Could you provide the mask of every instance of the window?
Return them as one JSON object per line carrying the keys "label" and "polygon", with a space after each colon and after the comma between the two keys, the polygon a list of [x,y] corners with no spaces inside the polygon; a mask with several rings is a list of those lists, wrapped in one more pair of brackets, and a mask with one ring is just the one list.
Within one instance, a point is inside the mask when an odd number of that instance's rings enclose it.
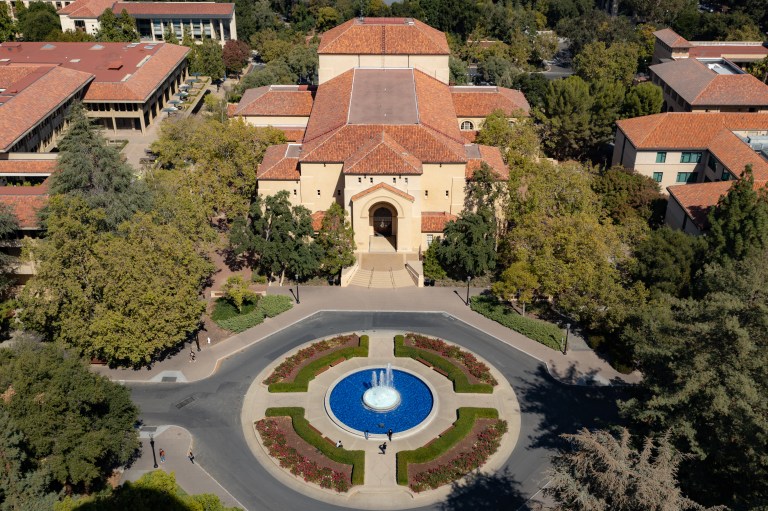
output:
{"label": "window", "polygon": [[699,163],[701,159],[702,153],[700,152],[682,152],[681,155],[680,163]]}
{"label": "window", "polygon": [[394,177],[392,179],[393,184],[396,184],[397,179]]}
{"label": "window", "polygon": [[474,126],[472,122],[470,121],[463,121],[461,124],[461,130],[469,131],[474,130]]}
{"label": "window", "polygon": [[408,178],[406,177],[405,176],[404,180],[407,185],[408,183]]}
{"label": "window", "polygon": [[447,189],[445,192],[445,196],[448,197],[449,197],[449,192]]}
{"label": "window", "polygon": [[360,177],[358,177],[358,183],[361,183],[362,182],[362,178]]}
{"label": "window", "polygon": [[74,25],[75,23],[75,29],[78,31],[85,31],[85,21],[83,20],[75,20]]}
{"label": "window", "polygon": [[426,198],[427,196],[428,198],[428,190],[425,190],[424,194]]}
{"label": "window", "polygon": [[370,181],[370,183],[373,183],[373,179],[371,176]]}
{"label": "window", "polygon": [[696,183],[698,173],[694,172],[678,172],[676,180],[677,183]]}
{"label": "window", "polygon": [[665,152],[657,152],[656,155],[656,163],[665,163],[667,153]]}
{"label": "window", "polygon": [[317,196],[320,196],[321,194],[321,192],[318,188],[317,192]]}
{"label": "window", "polygon": [[297,189],[293,189],[293,195],[296,196],[297,194]]}
{"label": "window", "polygon": [[339,189],[337,189],[337,196],[341,196],[341,190]]}
{"label": "window", "polygon": [[712,156],[710,155],[708,158],[707,165],[712,171],[716,171],[716,159]]}
{"label": "window", "polygon": [[433,234],[427,234],[427,245],[428,247],[431,246],[432,242],[433,242],[434,236]]}
{"label": "window", "polygon": [[722,173],[721,180],[723,181],[727,181],[731,179],[731,175],[730,172],[724,169]]}
{"label": "window", "polygon": [[662,181],[663,177],[663,173],[661,172],[654,172],[653,175],[653,180],[659,183]]}

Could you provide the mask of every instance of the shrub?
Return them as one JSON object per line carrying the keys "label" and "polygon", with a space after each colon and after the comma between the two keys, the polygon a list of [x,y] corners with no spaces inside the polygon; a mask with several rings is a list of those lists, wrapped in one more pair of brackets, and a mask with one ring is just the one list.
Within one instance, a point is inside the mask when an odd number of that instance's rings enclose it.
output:
{"label": "shrub", "polygon": [[242,308],[242,312],[238,312],[237,307],[227,299],[222,298],[216,299],[214,310],[211,317],[221,328],[237,333],[244,331],[263,322],[266,317],[274,317],[292,308],[292,300],[286,296],[270,295],[259,298],[257,294],[257,299],[253,301],[244,301]]}
{"label": "shrub", "polygon": [[235,316],[230,318],[217,321],[215,322],[222,328],[237,333],[242,332],[259,324],[263,323],[265,317],[261,309],[258,308],[248,313]]}
{"label": "shrub", "polygon": [[398,334],[395,338],[395,357],[409,357],[415,359],[421,358],[429,363],[434,367],[438,368],[445,372],[453,384],[454,391],[458,393],[485,393],[489,394],[493,392],[493,386],[487,383],[471,384],[466,375],[460,368],[445,358],[434,353],[404,345],[404,337]]}
{"label": "shrub", "polygon": [[[498,410],[490,408],[482,408],[462,407],[457,410],[457,419],[454,423],[452,428],[438,438],[426,445],[417,449],[408,451],[401,451],[396,454],[396,475],[397,483],[401,485],[408,485],[408,465],[428,462],[438,458],[447,452],[472,432],[477,419],[485,418],[492,419],[498,419]],[[439,484],[444,484],[462,476],[481,465],[498,447],[498,443],[492,451],[483,450],[485,457],[475,466]],[[497,421],[501,432],[499,438],[506,430],[506,421]]]}
{"label": "shrub", "polygon": [[342,448],[338,448],[334,445],[328,442],[315,430],[311,427],[309,421],[304,417],[305,409],[298,407],[284,407],[280,408],[268,408],[265,413],[266,417],[287,416],[291,417],[294,430],[304,440],[330,459],[336,462],[344,464],[352,465],[352,474],[351,481],[353,485],[360,485],[364,483],[365,452],[361,450],[352,451]]}
{"label": "shrub", "polygon": [[242,311],[238,311],[237,307],[227,299],[223,298],[217,298],[214,303],[214,309],[211,315],[211,319],[218,323],[219,321],[229,319],[239,315],[247,314],[253,311],[257,305],[257,301],[245,301],[242,307]]}
{"label": "shrub", "polygon": [[291,297],[279,295],[266,295],[259,302],[259,307],[263,312],[266,317],[272,318],[292,308],[292,302]]}
{"label": "shrub", "polygon": [[224,292],[224,297],[237,307],[239,313],[242,312],[243,305],[247,302],[258,303],[260,296],[251,290],[250,290],[246,281],[239,275],[233,275],[228,278],[222,288]]}
{"label": "shrub", "polygon": [[256,273],[252,273],[252,282],[256,283],[257,284],[266,284],[267,282],[267,277],[263,275],[260,275]]}
{"label": "shrub", "polygon": [[[272,378],[280,369],[280,365],[264,383],[269,385],[268,392],[306,392],[310,381],[314,379],[317,371],[327,366],[332,362],[341,357],[348,359],[355,357],[368,357],[368,351],[369,339],[367,335],[360,337],[358,346],[335,350],[324,356],[314,360],[301,369],[297,374],[292,382],[285,381],[273,380]],[[316,343],[306,349],[309,349],[320,343]],[[288,362],[293,357],[289,357],[284,363]],[[299,356],[300,352],[293,356]],[[291,373],[288,371],[283,373],[286,374]]]}
{"label": "shrub", "polygon": [[471,309],[496,322],[546,346],[556,350],[561,350],[561,340],[564,335],[562,330],[557,326],[548,322],[532,318],[523,317],[509,307],[501,304],[494,296],[482,295],[472,297],[470,303]]}

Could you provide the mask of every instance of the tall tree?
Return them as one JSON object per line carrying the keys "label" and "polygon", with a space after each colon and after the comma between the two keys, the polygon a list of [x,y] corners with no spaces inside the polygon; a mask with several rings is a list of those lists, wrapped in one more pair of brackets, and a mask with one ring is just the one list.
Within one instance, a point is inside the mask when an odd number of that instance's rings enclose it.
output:
{"label": "tall tree", "polygon": [[663,94],[661,88],[650,82],[644,82],[630,88],[625,97],[622,109],[622,117],[627,118],[638,117],[660,113],[663,103]]}
{"label": "tall tree", "polygon": [[529,157],[537,157],[540,153],[540,142],[538,134],[532,120],[521,113],[518,119],[511,123],[506,113],[501,110],[497,110],[488,115],[483,122],[476,138],[476,143],[499,147],[506,160],[511,161],[520,156]]}
{"label": "tall tree", "polygon": [[163,36],[164,41],[170,44],[179,44],[179,40],[171,24],[167,24]]}
{"label": "tall tree", "polygon": [[222,51],[222,56],[225,67],[228,72],[239,74],[251,58],[251,51],[249,45],[243,41],[237,40],[230,40],[226,42]]}
{"label": "tall tree", "polygon": [[35,462],[49,471],[56,488],[66,487],[71,491],[85,491],[98,488],[115,469],[130,460],[139,446],[135,424],[138,418],[138,410],[131,401],[129,389],[90,371],[81,359],[53,344],[23,342],[11,349],[0,350],[0,388],[4,390],[4,398],[0,405],[0,414],[7,413],[26,438],[29,454]]}
{"label": "tall tree", "polygon": [[210,38],[206,38],[201,45],[196,45],[190,67],[193,73],[197,73],[209,77],[214,80],[225,76],[225,65],[223,59],[223,52],[222,48],[217,42]]}
{"label": "tall tree", "polygon": [[9,5],[5,2],[0,5],[0,43],[13,40],[16,33],[16,27],[10,12]]}
{"label": "tall tree", "polygon": [[139,37],[135,21],[124,8],[119,17],[115,15],[111,8],[107,8],[99,17],[99,21],[100,27],[96,35],[97,40],[103,42],[139,42]]}
{"label": "tall tree", "polygon": [[706,239],[690,235],[678,230],[674,230],[665,226],[651,232],[648,237],[641,241],[635,249],[635,257],[637,262],[633,269],[634,278],[643,282],[647,288],[653,292],[663,292],[675,297],[685,298],[692,294],[692,282],[697,272],[701,269],[702,261],[706,259]]}
{"label": "tall tree", "polygon": [[[0,205],[0,243],[7,242],[15,237],[18,230],[18,220],[15,215],[8,206]],[[0,300],[8,297],[8,292],[14,281],[13,275],[15,259],[6,253],[0,252]]]}
{"label": "tall tree", "polygon": [[619,438],[604,430],[592,432],[585,429],[576,434],[563,436],[572,448],[555,456],[553,462],[552,478],[544,493],[553,498],[557,504],[551,510],[556,511],[697,511],[706,509],[682,494],[677,481],[677,469],[683,457],[675,451],[666,436],[656,440],[647,437],[639,451],[632,446],[630,434],[626,429],[622,429]]}
{"label": "tall tree", "polygon": [[18,23],[18,30],[22,33],[24,41],[43,41],[48,37],[50,33],[60,29],[60,20],[52,3],[40,1],[32,1],[27,8],[22,9],[16,8]]}
{"label": "tall tree", "polygon": [[584,80],[577,76],[572,76],[562,80],[557,80],[550,83],[548,91],[545,97],[543,110],[539,117],[542,123],[543,137],[546,146],[552,155],[559,159],[579,157],[587,151],[590,140],[591,120],[591,112],[594,100],[591,95],[589,86]]}
{"label": "tall tree", "polygon": [[589,82],[593,82],[601,80],[618,81],[627,87],[631,84],[637,70],[639,54],[639,46],[633,43],[617,42],[609,46],[600,40],[588,44],[575,57],[573,62],[575,73]]}
{"label": "tall tree", "polygon": [[658,183],[652,179],[637,172],[619,167],[614,167],[601,172],[592,182],[592,188],[597,193],[605,211],[616,224],[628,224],[632,218],[638,218],[647,223],[659,225],[666,207],[666,199],[661,193]]}
{"label": "tall tree", "polygon": [[320,229],[315,240],[322,252],[321,265],[322,271],[330,276],[336,276],[344,267],[351,266],[355,261],[354,253],[355,249],[354,234],[351,224],[346,218],[347,213],[337,202],[333,202],[330,208],[325,212]]}

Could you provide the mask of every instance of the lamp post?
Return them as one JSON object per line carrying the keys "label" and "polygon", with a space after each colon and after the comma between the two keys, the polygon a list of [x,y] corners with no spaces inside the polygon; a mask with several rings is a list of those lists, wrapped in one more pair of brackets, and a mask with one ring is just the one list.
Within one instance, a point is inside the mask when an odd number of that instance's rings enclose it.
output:
{"label": "lamp post", "polygon": [[153,436],[153,434],[150,434],[150,443],[153,456],[153,462],[154,462],[153,466],[155,469],[158,468],[154,445],[155,444]]}
{"label": "lamp post", "polygon": [[295,277],[296,279],[296,303],[299,304],[300,304],[299,290],[299,277],[297,273]]}
{"label": "lamp post", "polygon": [[563,351],[563,355],[567,354],[568,341],[570,328],[570,323],[566,323],[566,333]]}
{"label": "lamp post", "polygon": [[467,278],[467,286],[466,301],[466,305],[469,306],[470,304],[470,282],[472,277],[468,275]]}

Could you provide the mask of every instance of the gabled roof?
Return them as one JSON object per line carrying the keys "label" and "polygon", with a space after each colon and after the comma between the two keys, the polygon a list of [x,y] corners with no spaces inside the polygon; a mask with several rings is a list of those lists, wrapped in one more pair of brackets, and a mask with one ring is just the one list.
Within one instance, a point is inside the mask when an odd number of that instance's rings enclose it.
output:
{"label": "gabled roof", "polygon": [[262,162],[259,166],[257,172],[257,179],[268,180],[290,180],[297,181],[301,178],[298,168],[298,156],[301,146],[294,144],[281,144],[268,147],[264,155]]}
{"label": "gabled roof", "polygon": [[178,2],[174,1],[166,2],[116,2],[112,10],[118,15],[124,9],[132,16],[188,16],[192,17],[201,16],[214,16],[225,17],[234,15],[235,3],[201,2]]}
{"label": "gabled roof", "polygon": [[684,38],[671,29],[670,28],[666,28],[652,33],[654,36],[671,48],[675,49],[678,48],[690,48],[691,44]]}
{"label": "gabled roof", "polygon": [[385,132],[380,132],[375,135],[354,154],[344,162],[344,174],[360,174],[364,175],[373,174],[400,175],[422,174],[422,163]]}
{"label": "gabled roof", "polygon": [[240,101],[233,110],[231,116],[297,116],[308,117],[311,113],[313,102],[313,95],[307,86],[291,85],[270,85],[246,90]]}
{"label": "gabled roof", "polygon": [[496,110],[502,110],[509,117],[523,112],[527,116],[530,111],[530,105],[521,91],[495,86],[451,86],[450,90],[457,117],[485,117]]}
{"label": "gabled roof", "polygon": [[444,212],[423,212],[421,220],[421,232],[426,233],[430,233],[443,232],[446,224],[450,221],[456,220],[457,216]]}
{"label": "gabled roof", "polygon": [[385,183],[379,183],[363,191],[356,194],[351,197],[351,201],[355,201],[370,194],[382,189],[386,190],[407,200],[413,202],[416,200],[413,196],[390,185]]}
{"label": "gabled roof", "polygon": [[47,204],[48,198],[48,179],[41,184],[36,186],[0,186],[0,203],[10,208],[18,220],[20,229],[35,229],[39,227],[39,223],[37,215],[40,210]]}
{"label": "gabled roof", "polygon": [[721,197],[727,193],[734,181],[719,181],[721,182],[702,183],[679,185],[667,187],[669,193],[680,205],[693,222],[700,230],[704,230],[708,226],[707,217],[708,213],[712,206],[716,205]]}
{"label": "gabled roof", "polygon": [[357,54],[380,55],[390,54],[431,55],[449,55],[450,51],[445,34],[417,20],[410,18],[354,18],[322,34],[317,54]]}
{"label": "gabled roof", "polygon": [[[71,18],[78,18],[93,19],[97,18],[107,9],[113,7],[115,0],[75,0],[75,1],[57,11],[61,15],[67,15]],[[120,14],[119,10],[116,14]]]}
{"label": "gabled roof", "polygon": [[56,159],[45,159],[41,160],[33,159],[26,159],[22,160],[14,159],[0,160],[0,176],[50,176],[56,169],[57,162]]}

